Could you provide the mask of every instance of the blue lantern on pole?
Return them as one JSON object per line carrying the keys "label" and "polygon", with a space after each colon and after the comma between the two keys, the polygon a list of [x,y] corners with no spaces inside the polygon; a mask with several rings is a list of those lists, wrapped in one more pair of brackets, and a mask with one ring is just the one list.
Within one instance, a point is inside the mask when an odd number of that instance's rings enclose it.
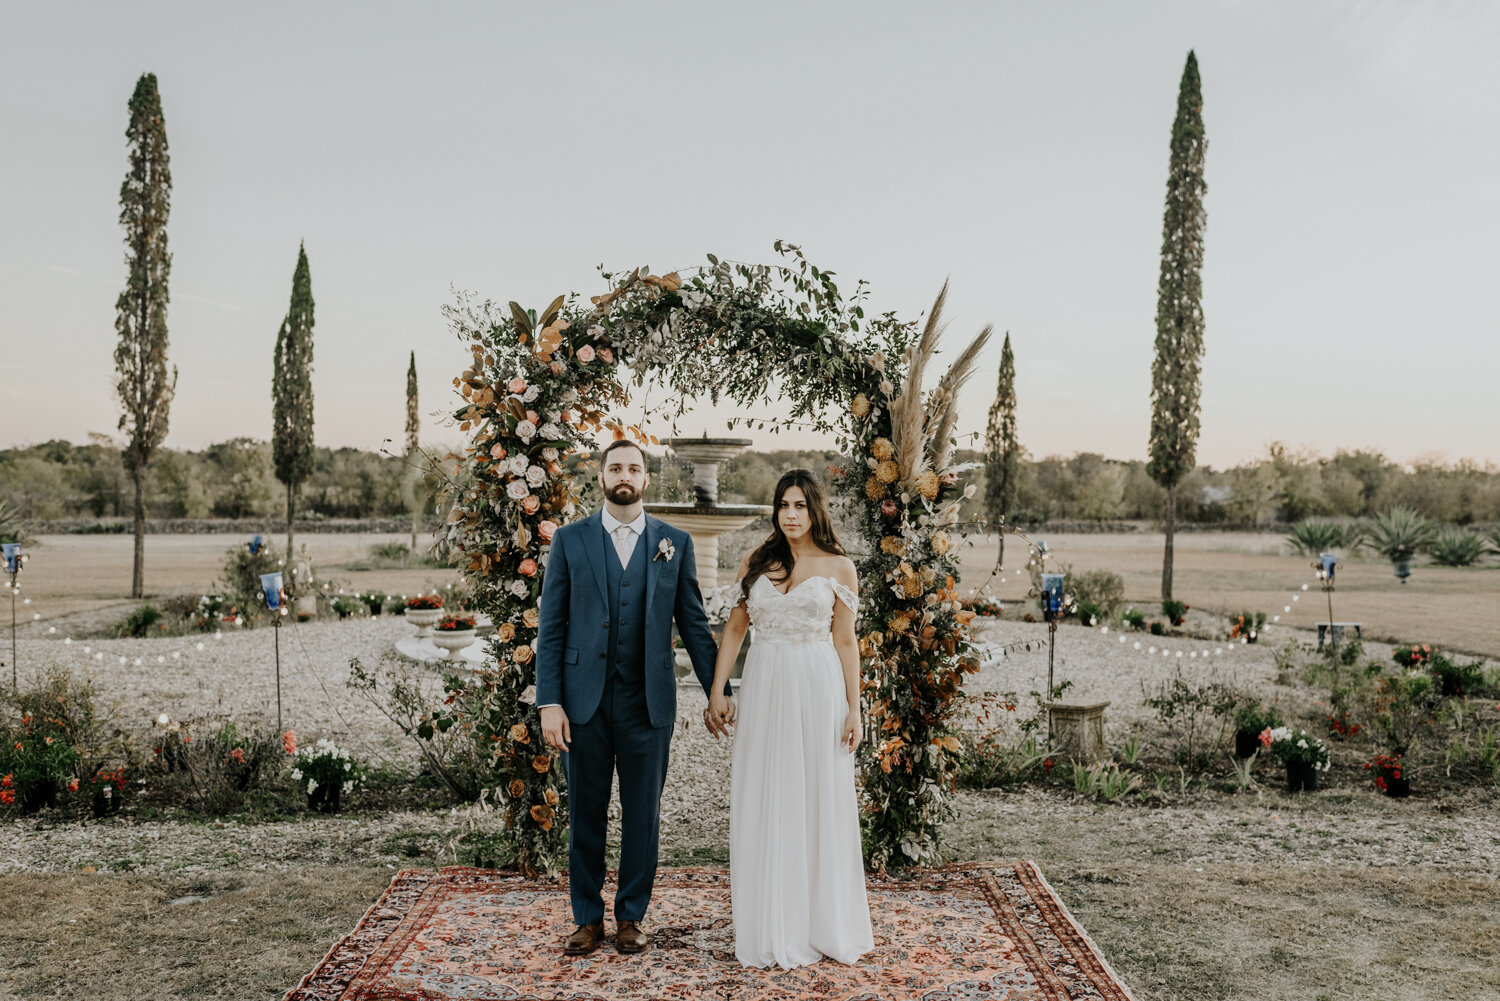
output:
{"label": "blue lantern on pole", "polygon": [[274,611],[280,610],[282,602],[283,576],[281,571],[260,575],[261,584],[268,608]]}
{"label": "blue lantern on pole", "polygon": [[1064,597],[1063,592],[1065,574],[1059,573],[1043,573],[1042,578],[1041,594],[1043,601],[1043,607],[1048,616],[1055,616],[1062,610]]}
{"label": "blue lantern on pole", "polygon": [[248,546],[251,555],[257,555],[262,547],[263,543],[261,535],[257,534],[252,539]]}
{"label": "blue lantern on pole", "polygon": [[20,571],[20,551],[21,547],[19,542],[3,543],[3,555],[5,566],[4,572],[8,574],[14,574]]}
{"label": "blue lantern on pole", "polygon": [[1336,554],[1330,553],[1320,553],[1321,574],[1324,580],[1331,583],[1334,578],[1337,561]]}

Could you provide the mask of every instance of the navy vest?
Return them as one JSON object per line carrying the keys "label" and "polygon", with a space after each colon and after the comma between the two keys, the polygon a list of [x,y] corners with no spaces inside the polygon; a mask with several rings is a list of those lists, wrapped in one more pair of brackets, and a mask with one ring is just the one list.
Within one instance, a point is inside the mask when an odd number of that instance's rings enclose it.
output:
{"label": "navy vest", "polygon": [[622,568],[613,537],[604,531],[604,553],[609,602],[612,612],[609,619],[608,656],[608,671],[631,683],[642,683],[644,674],[644,655],[645,605],[648,566],[644,531],[638,535],[628,566]]}

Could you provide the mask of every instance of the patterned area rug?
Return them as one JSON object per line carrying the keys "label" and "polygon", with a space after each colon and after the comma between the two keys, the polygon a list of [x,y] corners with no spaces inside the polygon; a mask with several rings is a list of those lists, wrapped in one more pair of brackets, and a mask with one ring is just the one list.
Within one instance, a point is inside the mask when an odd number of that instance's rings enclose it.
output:
{"label": "patterned area rug", "polygon": [[712,998],[847,1001],[964,1001],[968,999],[1129,1001],[1127,991],[1030,861],[945,867],[905,880],[870,878],[868,885],[876,948],[854,966],[827,960],[791,971],[743,968],[734,957],[728,871],[702,868],[660,869],[646,924],[653,946],[641,956],[620,956],[608,941],[589,957],[563,957],[561,941],[573,929],[565,882],[538,882],[488,869],[403,870],[353,931],[286,998],[290,1001],[478,1001],[482,999],[596,1001]]}

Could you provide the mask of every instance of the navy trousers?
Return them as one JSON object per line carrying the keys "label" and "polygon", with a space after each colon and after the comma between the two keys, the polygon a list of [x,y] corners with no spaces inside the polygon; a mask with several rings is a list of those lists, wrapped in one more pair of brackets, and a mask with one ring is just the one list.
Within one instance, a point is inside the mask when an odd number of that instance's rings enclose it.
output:
{"label": "navy trousers", "polygon": [[571,750],[562,755],[569,792],[570,829],[569,876],[571,903],[576,924],[602,924],[608,806],[614,774],[618,771],[621,803],[621,853],[614,914],[617,921],[642,921],[649,904],[658,863],[660,804],[666,776],[673,725],[658,728],[651,725],[642,682],[629,683],[613,671],[606,680],[599,708],[585,724],[571,723]]}

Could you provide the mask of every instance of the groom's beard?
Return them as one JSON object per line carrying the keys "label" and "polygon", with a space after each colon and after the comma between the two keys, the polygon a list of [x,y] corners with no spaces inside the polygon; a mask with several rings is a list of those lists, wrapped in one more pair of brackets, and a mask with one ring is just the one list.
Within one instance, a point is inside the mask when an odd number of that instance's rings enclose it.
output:
{"label": "groom's beard", "polygon": [[628,482],[624,482],[606,490],[606,497],[611,501],[621,506],[629,506],[641,499],[641,492]]}

